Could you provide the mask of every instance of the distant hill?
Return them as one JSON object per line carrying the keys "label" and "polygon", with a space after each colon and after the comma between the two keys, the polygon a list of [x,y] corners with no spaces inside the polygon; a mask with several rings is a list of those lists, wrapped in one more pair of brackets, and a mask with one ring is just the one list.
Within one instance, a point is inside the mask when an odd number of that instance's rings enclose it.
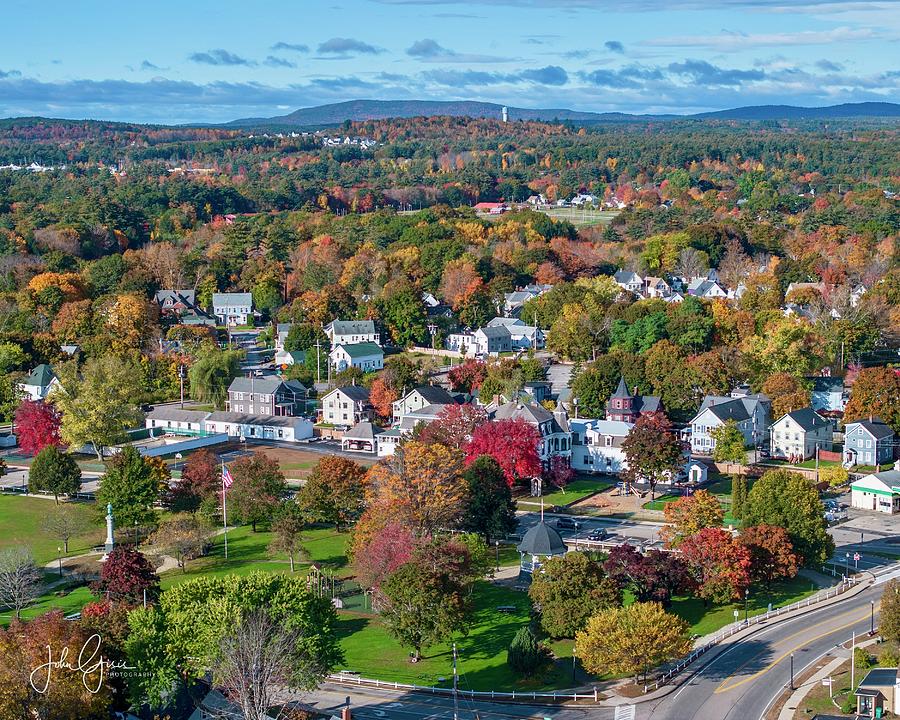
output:
{"label": "distant hill", "polygon": [[[509,120],[571,121],[580,124],[592,124],[609,122],[636,122],[654,120],[691,119],[754,120],[776,120],[866,118],[900,118],[900,104],[885,102],[864,102],[811,108],[786,105],[750,106],[726,110],[688,115],[643,115],[614,112],[592,112],[563,109],[533,109],[508,107]],[[229,122],[224,126],[237,127],[281,126],[313,127],[339,124],[347,120],[355,121],[440,115],[458,117],[501,118],[501,104],[472,101],[378,100],[354,100],[344,102],[299,109],[287,115],[264,118],[246,118]]]}
{"label": "distant hill", "polygon": [[785,105],[748,106],[727,110],[697,114],[691,117],[704,118],[747,120],[808,119],[874,118],[891,118],[900,117],[900,104],[885,102],[863,102],[861,103],[850,103],[821,107],[804,107]]}
{"label": "distant hill", "polygon": [[[230,122],[225,125],[240,127],[266,125],[306,126],[333,125],[349,120],[355,121],[426,116],[451,116],[455,117],[500,118],[503,105],[494,103],[471,101],[377,100],[353,100],[344,102],[299,109],[287,115],[264,118],[246,118]],[[533,120],[550,121],[554,120],[582,122],[627,121],[648,117],[615,112],[601,113],[577,111],[566,109],[532,109],[508,107],[509,120]],[[654,116],[659,117],[676,117],[672,116]]]}

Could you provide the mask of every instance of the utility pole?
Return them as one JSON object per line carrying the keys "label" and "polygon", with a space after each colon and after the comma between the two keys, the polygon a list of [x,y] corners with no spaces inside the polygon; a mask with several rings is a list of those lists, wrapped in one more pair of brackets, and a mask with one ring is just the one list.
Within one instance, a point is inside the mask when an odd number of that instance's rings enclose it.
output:
{"label": "utility pole", "polygon": [[182,362],[179,366],[180,393],[180,406],[183,411],[184,408],[184,383],[185,367]]}
{"label": "utility pole", "polygon": [[321,343],[319,338],[317,337],[316,341],[317,359],[317,384],[321,384],[320,359],[320,351]]}
{"label": "utility pole", "polygon": [[452,646],[453,660],[453,694],[454,704],[453,719],[458,720],[458,697],[457,693],[458,689],[457,656],[456,644],[454,642]]}

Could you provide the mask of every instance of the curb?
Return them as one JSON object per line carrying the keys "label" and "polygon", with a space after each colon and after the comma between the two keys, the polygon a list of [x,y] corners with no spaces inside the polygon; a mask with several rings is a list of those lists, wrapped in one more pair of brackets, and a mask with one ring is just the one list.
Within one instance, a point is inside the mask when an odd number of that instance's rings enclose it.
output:
{"label": "curb", "polygon": [[722,652],[751,637],[760,631],[789,620],[795,619],[827,607],[831,607],[847,599],[854,597],[872,586],[873,580],[865,582],[858,582],[853,588],[820,603],[813,608],[805,608],[790,614],[779,616],[764,624],[760,623],[735,633],[724,641],[717,644],[714,649],[707,653],[703,662],[685,674],[679,682],[668,684],[653,692],[638,698],[628,698],[627,700],[634,704],[654,701],[667,696],[689,681],[719,656]]}

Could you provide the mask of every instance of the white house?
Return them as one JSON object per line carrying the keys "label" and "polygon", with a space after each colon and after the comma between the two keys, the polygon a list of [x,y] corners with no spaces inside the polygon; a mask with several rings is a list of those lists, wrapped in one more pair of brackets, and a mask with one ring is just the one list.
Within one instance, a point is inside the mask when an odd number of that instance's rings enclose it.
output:
{"label": "white house", "polygon": [[445,349],[461,353],[468,356],[475,356],[476,341],[474,335],[469,332],[462,332],[460,333],[451,333],[447,335],[444,345]]}
{"label": "white house", "polygon": [[671,286],[662,278],[650,276],[644,277],[644,285],[646,297],[651,298],[667,298],[673,293]]}
{"label": "white house", "polygon": [[644,281],[638,274],[632,271],[622,270],[618,270],[613,276],[615,282],[625,290],[637,294],[642,294],[644,287]]}
{"label": "white house", "polygon": [[850,422],[845,425],[843,459],[846,466],[861,465],[873,466],[893,462],[894,456],[895,433],[891,427],[875,416],[869,419]]}
{"label": "white house", "polygon": [[337,373],[350,367],[355,367],[365,372],[383,369],[384,353],[380,346],[373,342],[360,342],[352,344],[338,344],[329,354],[329,360]]}
{"label": "white house", "polygon": [[391,428],[376,434],[376,439],[377,453],[378,457],[388,457],[393,455],[403,436],[402,430],[395,428]]}
{"label": "white house", "polygon": [[213,307],[213,313],[219,322],[225,325],[246,325],[253,312],[252,293],[214,293],[212,297]]}
{"label": "white house", "polygon": [[633,427],[632,423],[614,420],[588,419],[569,419],[569,426],[571,433],[571,466],[577,470],[602,473],[617,474],[629,467],[621,445]]}
{"label": "white house", "polygon": [[341,344],[345,345],[363,343],[372,343],[380,345],[380,334],[375,330],[374,320],[357,320],[351,321],[335,320],[324,327],[324,331],[331,343],[333,348]]}
{"label": "white house", "polygon": [[870,474],[851,484],[851,505],[855,508],[893,514],[900,512],[900,469],[895,468],[894,470]]}
{"label": "white house", "polygon": [[253,415],[237,412],[220,411],[211,413],[204,422],[206,434],[225,433],[232,437],[244,438],[248,440],[259,439],[294,441],[307,439],[313,437],[313,423],[300,417],[282,416]]}
{"label": "white house", "polygon": [[505,326],[488,327],[480,328],[473,333],[473,337],[475,345],[475,353],[481,355],[498,354],[502,352],[507,352],[512,350],[512,345],[510,329]]}
{"label": "white house", "polygon": [[718,282],[709,280],[704,278],[693,278],[689,284],[687,290],[687,294],[700,298],[710,299],[719,298],[728,298],[728,293]]}
{"label": "white house", "polygon": [[833,427],[831,422],[822,417],[811,408],[807,407],[793,411],[784,415],[771,425],[770,450],[772,457],[787,458],[805,460],[815,456],[817,447],[821,449],[830,450],[833,439]]}
{"label": "white house", "polygon": [[370,404],[368,388],[352,385],[334,389],[322,397],[322,422],[328,424],[349,427],[354,425],[362,420],[369,420],[372,416],[372,408]]}
{"label": "white house", "polygon": [[34,401],[45,400],[52,389],[61,387],[58,379],[50,366],[46,364],[38,364],[27,377],[17,384],[17,388],[23,395],[26,399]]}
{"label": "white house", "polygon": [[711,454],[715,446],[715,440],[712,436],[712,431],[729,420],[733,420],[745,439],[745,444],[749,446],[758,446],[767,441],[770,421],[771,401],[763,394],[748,395],[735,396],[705,396],[697,415],[691,420],[690,442],[692,453]]}
{"label": "white house", "polygon": [[423,385],[414,388],[401,398],[392,403],[392,412],[394,421],[398,422],[401,416],[420,410],[425,407],[431,405],[444,406],[456,404],[456,398],[441,386]]}
{"label": "white house", "polygon": [[487,328],[498,327],[505,327],[509,332],[511,349],[542,349],[545,345],[545,336],[543,331],[538,327],[527,325],[524,320],[514,317],[496,317],[487,323]]}
{"label": "white house", "polygon": [[293,323],[278,323],[276,326],[276,330],[274,340],[274,344],[276,351],[284,349],[286,340],[289,333],[293,326]]}
{"label": "white house", "polygon": [[280,349],[275,352],[273,360],[276,366],[293,365],[301,365],[304,363],[306,354],[305,351],[289,351],[282,349]]}
{"label": "white house", "polygon": [[857,307],[862,299],[862,297],[867,291],[866,286],[862,284],[858,284],[851,290],[849,298],[850,304],[853,308]]}
{"label": "white house", "polygon": [[154,436],[165,434],[196,436],[205,435],[205,421],[210,416],[210,412],[187,410],[164,406],[153,408],[145,417],[145,427],[152,430]]}

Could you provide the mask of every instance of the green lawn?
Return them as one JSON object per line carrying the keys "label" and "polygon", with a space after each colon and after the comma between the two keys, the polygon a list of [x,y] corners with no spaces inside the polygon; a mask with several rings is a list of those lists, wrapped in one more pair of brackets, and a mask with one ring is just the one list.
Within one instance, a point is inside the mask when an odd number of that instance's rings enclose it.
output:
{"label": "green lawn", "polygon": [[[526,594],[481,581],[476,584],[473,596],[475,612],[466,625],[469,631],[465,636],[460,633],[455,637],[459,659],[459,686],[463,689],[485,690],[501,688],[544,689],[564,688],[572,686],[571,667],[571,641],[557,644],[553,647],[560,655],[552,670],[542,680],[522,681],[506,665],[506,650],[515,632],[529,622],[530,603]],[[402,647],[388,633],[378,619],[370,615],[341,613],[338,631],[345,656],[343,669],[355,671],[366,677],[423,685],[448,685],[452,679],[452,652],[449,645],[439,645],[428,649],[419,663],[409,663],[409,648]],[[516,606],[515,612],[501,613],[495,608],[506,605]]]}
{"label": "green lawn", "polygon": [[[267,531],[252,532],[250,526],[242,526],[228,531],[228,559],[224,558],[224,537],[218,534],[214,539],[214,545],[209,555],[188,562],[185,572],[173,570],[163,574],[161,585],[164,589],[199,576],[219,576],[229,574],[246,574],[259,570],[270,572],[290,572],[290,566],[286,554],[270,555],[267,549],[273,535]],[[312,561],[336,572],[338,576],[346,576],[349,571],[345,551],[350,534],[340,533],[331,528],[318,528],[305,531],[303,545],[305,553],[295,571],[306,574]]]}
{"label": "green lawn", "polygon": [[[694,597],[681,597],[673,600],[671,611],[685,619],[690,623],[692,633],[701,636],[714,632],[734,621],[734,610],[738,610],[740,619],[745,615],[743,602],[705,608],[702,599]],[[775,608],[790,604],[813,594],[818,590],[811,581],[799,576],[792,579],[775,584],[769,594],[763,588],[752,588],[748,603],[749,616],[765,613],[769,603]]]}
{"label": "green lawn", "polygon": [[[42,518],[54,508],[54,501],[49,499],[8,494],[0,494],[0,548],[23,544],[30,548],[37,564],[42,565],[57,558],[57,547],[61,547],[62,543],[44,533],[41,528]],[[78,555],[86,552],[103,541],[104,533],[102,522],[94,515],[94,505],[86,503],[71,503],[87,520],[95,525],[95,529],[69,541],[69,555]]]}
{"label": "green lawn", "polygon": [[[543,501],[546,508],[555,505],[563,506],[572,504],[589,496],[608,489],[612,484],[593,478],[579,478],[570,482],[563,490],[559,490],[543,496]],[[516,501],[524,505],[540,505],[542,498],[534,498],[527,496],[523,496]]]}

